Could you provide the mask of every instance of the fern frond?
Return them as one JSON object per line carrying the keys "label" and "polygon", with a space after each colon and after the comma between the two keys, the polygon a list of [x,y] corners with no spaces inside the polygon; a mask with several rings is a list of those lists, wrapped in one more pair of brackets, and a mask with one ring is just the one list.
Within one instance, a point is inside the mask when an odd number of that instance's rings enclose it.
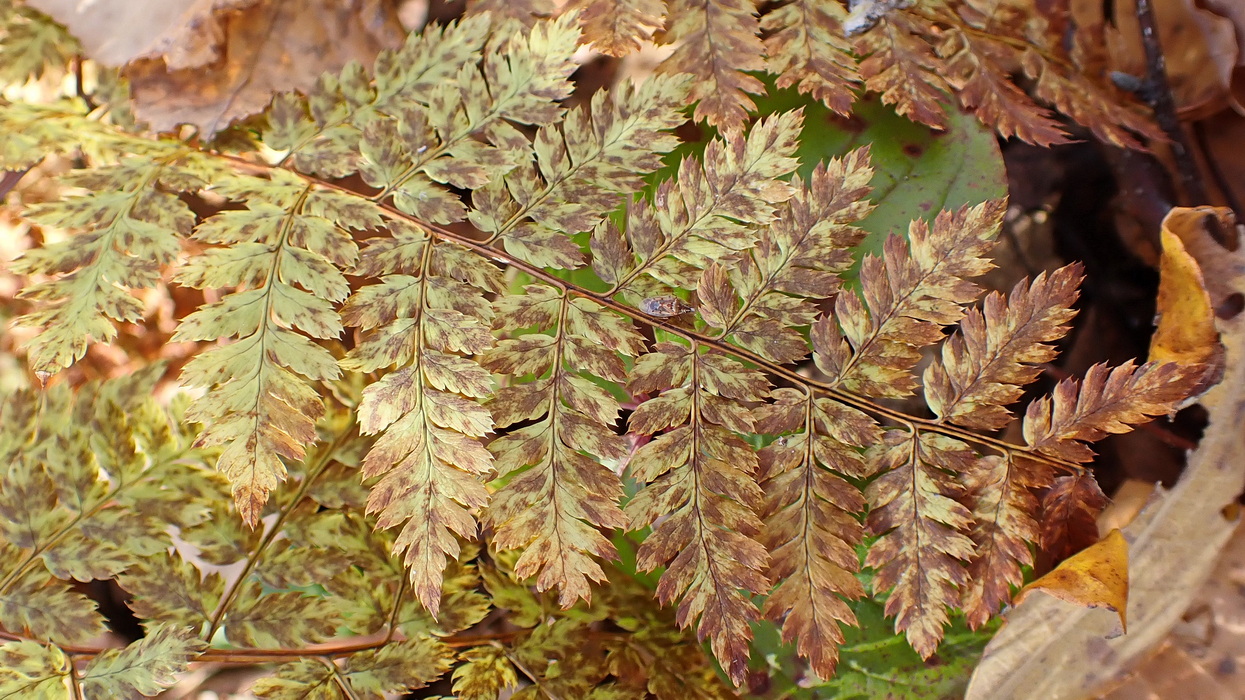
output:
{"label": "fern frond", "polygon": [[573,0],[566,6],[565,11],[579,12],[585,41],[590,42],[594,49],[611,56],[622,56],[638,50],[644,42],[650,40],[655,30],[663,24],[665,4],[662,0]]}
{"label": "fern frond", "polygon": [[935,54],[930,46],[920,35],[920,26],[901,13],[891,13],[872,29],[857,39],[855,45],[856,53],[864,57],[859,66],[859,71],[867,90],[878,93],[885,104],[893,105],[898,113],[914,121],[938,129],[947,128],[947,118],[941,104],[950,95],[950,87],[943,76],[947,74],[946,66]]}
{"label": "fern frond", "polygon": [[761,531],[761,522],[755,513],[763,499],[754,477],[759,465],[756,454],[738,435],[755,432],[749,405],[767,398],[769,384],[763,375],[730,358],[674,343],[661,343],[637,360],[627,387],[635,395],[657,395],[640,405],[630,418],[630,430],[641,435],[661,434],[638,449],[628,465],[634,478],[645,486],[627,506],[631,530],[651,525],[661,516],[666,516],[639,548],[637,566],[645,572],[666,565],[656,593],[664,604],[680,598],[677,620],[684,627],[699,617],[698,635],[708,639],[716,656],[722,660],[731,679],[739,684],[745,674],[751,623],[759,613],[746,593],[760,594],[768,586],[762,573],[769,561],[764,548],[755,538]]}
{"label": "fern frond", "polygon": [[427,638],[398,642],[351,656],[342,667],[321,659],[306,659],[280,666],[274,675],[258,681],[251,689],[257,696],[277,700],[297,700],[309,697],[346,700],[357,697],[380,697],[387,693],[404,692],[422,687],[446,673],[452,667],[453,651],[439,642]]}
{"label": "fern frond", "polygon": [[548,287],[532,285],[523,296],[499,298],[495,326],[509,333],[534,326],[537,331],[501,341],[483,357],[483,364],[491,370],[518,378],[531,374],[536,380],[503,387],[489,403],[498,430],[523,422],[530,423],[493,441],[488,448],[495,456],[499,478],[510,478],[494,496],[487,516],[496,529],[495,542],[498,547],[523,549],[514,571],[523,579],[535,575],[538,591],[557,587],[563,607],[570,607],[577,598],[591,599],[589,580],[603,581],[606,574],[590,556],[616,559],[615,547],[598,530],[620,528],[627,523],[617,504],[622,494],[622,480],[602,462],[621,462],[628,454],[623,440],[611,433],[620,409],[618,401],[589,377],[620,383],[626,377],[622,357],[634,357],[644,349],[643,339],[628,322],[586,299],[572,299]]}
{"label": "fern frond", "polygon": [[748,73],[765,70],[764,47],[758,35],[760,27],[753,0],[669,0],[667,4],[668,25],[659,37],[661,43],[676,44],[677,48],[661,65],[662,72],[690,74],[694,79],[690,101],[698,101],[694,117],[728,132],[740,131],[750,110],[756,106],[748,95],[765,92],[762,82]]}
{"label": "fern frond", "polygon": [[875,448],[870,460],[881,474],[866,488],[870,509],[867,521],[869,533],[880,537],[866,555],[865,565],[876,569],[873,587],[876,594],[890,591],[885,607],[886,615],[895,617],[895,632],[904,632],[913,649],[925,659],[935,652],[949,618],[948,608],[955,607],[969,578],[965,565],[974,555],[974,544],[967,534],[974,520],[971,512],[960,501],[965,493],[959,477],[972,469],[976,456],[962,441],[940,435],[913,431],[889,431],[882,445]]}
{"label": "fern frond", "polygon": [[59,275],[53,279],[29,285],[19,295],[39,303],[38,308],[18,319],[20,324],[43,329],[29,344],[31,366],[37,372],[53,374],[82,358],[90,338],[103,343],[117,336],[113,321],[138,321],[144,312],[140,301],[129,293],[130,289],[153,287],[160,281],[161,268],[173,261],[180,249],[180,237],[190,234],[195,215],[174,193],[160,189],[157,185],[176,191],[194,190],[206,184],[193,169],[179,167],[186,150],[170,147],[161,156],[128,158],[117,164],[80,171],[62,180],[66,185],[83,188],[89,193],[30,209],[28,217],[44,226],[81,231],[67,239],[29,252],[12,265],[15,273]]}
{"label": "fern frond", "polygon": [[499,44],[484,55],[469,54],[453,82],[434,86],[422,101],[405,92],[392,108],[390,118],[378,118],[363,127],[361,173],[368,184],[381,188],[378,199],[392,194],[395,208],[436,224],[459,221],[467,214],[464,205],[438,182],[471,189],[479,187],[527,158],[527,141],[510,123],[546,126],[560,119],[563,111],[555,102],[571,94],[569,76],[576,66],[571,59],[579,33],[571,16],[557,22],[537,24],[530,33],[505,39],[495,34],[491,40]]}
{"label": "fern frond", "polygon": [[859,567],[856,549],[863,539],[863,528],[853,515],[863,511],[866,503],[859,491],[838,474],[862,479],[869,472],[860,450],[881,441],[883,435],[873,418],[842,404],[791,389],[776,389],[757,423],[759,433],[785,436],[760,451],[762,469],[760,485],[766,496],[764,508],[764,542],[771,555],[769,578],[775,588],[766,600],[762,613],[775,623],[781,623],[784,642],[795,642],[798,654],[807,658],[814,671],[822,678],[832,678],[838,659],[838,646],[845,640],[839,624],[856,626],[856,616],[840,597],[859,598],[865,593],[855,574]]}
{"label": "fern frond", "polygon": [[1037,452],[1075,463],[1091,461],[1094,453],[1084,443],[1098,440],[1107,435],[1128,432],[1134,426],[1157,416],[1174,412],[1187,397],[1190,382],[1202,371],[1202,366],[1181,366],[1175,363],[1148,362],[1139,366],[1130,361],[1113,368],[1100,363],[1092,366],[1081,381],[1070,379],[1062,380],[1051,395],[1030,403],[1024,418],[1024,437],[1027,444]]}
{"label": "fern frond", "polygon": [[967,498],[975,520],[972,536],[975,547],[975,554],[969,566],[970,581],[963,591],[963,608],[969,627],[976,629],[999,612],[1001,605],[1010,600],[1011,586],[1019,587],[1023,582],[1022,566],[1031,566],[1033,562],[1028,543],[1039,541],[1037,490],[1051,486],[1055,474],[1049,466],[1020,455],[1007,455],[982,457],[966,476]]}
{"label": "fern frond", "polygon": [[534,143],[535,165],[518,168],[508,176],[474,192],[470,221],[488,236],[489,243],[500,239],[509,253],[518,259],[538,266],[571,269],[583,264],[583,251],[569,236],[594,229],[625,196],[641,190],[644,176],[660,167],[660,155],[676,146],[678,140],[668,132],[684,120],[679,111],[687,95],[688,83],[684,76],[654,78],[635,88],[623,86],[607,95],[599,92],[592,100],[590,111],[574,110],[559,128],[551,126],[538,130]]}
{"label": "fern frond", "polygon": [[[170,524],[184,526],[194,521],[186,511],[160,508],[168,499],[186,500],[186,493],[164,481],[178,472],[176,462],[188,456],[187,439],[171,430],[168,416],[150,408],[146,393],[158,374],[145,372],[82,396],[72,397],[63,385],[51,389],[41,398],[26,392],[5,396],[0,437],[0,452],[13,458],[0,483],[0,602],[0,628],[25,631],[35,638],[62,643],[82,643],[103,632],[103,619],[92,602],[65,583],[69,580],[109,579],[171,545],[167,531]],[[129,510],[137,499],[149,500],[153,507],[137,514]],[[57,421],[39,420],[40,411],[70,417]],[[189,477],[183,485],[191,490],[203,483]]]}
{"label": "fern frond", "polygon": [[1104,88],[1077,78],[1074,72],[1047,59],[1037,50],[1027,49],[1021,59],[1025,74],[1037,81],[1033,89],[1036,97],[1054,106],[1057,110],[1089,128],[1102,141],[1124,148],[1141,149],[1144,145],[1138,136],[1153,141],[1165,138],[1155,124],[1134,106],[1122,103],[1118,96],[1113,96]]}
{"label": "fern frond", "polygon": [[845,9],[838,3],[813,0],[793,0],[762,15],[761,22],[768,71],[778,76],[776,83],[779,88],[795,86],[802,92],[821,102],[836,113],[848,115],[855,100],[853,89],[860,80],[850,42],[843,37],[843,21],[847,15]]}
{"label": "fern frond", "polygon": [[625,292],[641,298],[654,289],[653,280],[675,288],[692,289],[709,262],[736,258],[755,241],[755,226],[772,222],[776,216],[776,205],[792,197],[793,187],[779,178],[792,172],[799,163],[793,157],[802,120],[800,111],[773,116],[755,125],[748,135],[714,140],[706,148],[702,164],[689,159],[682,160],[676,180],[661,183],[652,204],[634,203],[629,208],[625,240],[618,240],[619,230],[615,227],[598,228],[593,238],[594,269],[604,282],[612,284],[611,294]]}
{"label": "fern frond", "polygon": [[1090,473],[1060,477],[1054,480],[1049,489],[1043,494],[1039,511],[1041,527],[1039,546],[1052,560],[1061,561],[1099,540],[1097,518],[1109,502],[1097,481]]}
{"label": "fern frond", "polygon": [[0,644],[0,693],[4,693],[6,697],[63,697],[68,694],[67,684],[69,680],[71,660],[69,656],[56,646],[39,644],[32,641],[14,641]]}
{"label": "fern frond", "polygon": [[0,81],[7,85],[23,83],[30,79],[40,79],[48,69],[57,72],[65,70],[72,59],[82,51],[78,42],[61,26],[46,15],[28,6],[5,1],[0,7]]}
{"label": "fern frond", "polygon": [[480,479],[492,470],[492,457],[479,440],[493,429],[492,417],[476,401],[492,392],[490,374],[469,356],[481,354],[494,343],[488,328],[494,311],[482,293],[500,291],[500,269],[452,244],[437,242],[420,229],[393,223],[392,238],[380,238],[366,248],[357,272],[380,277],[380,283],[360,288],[341,309],[346,323],[365,332],[358,344],[341,363],[349,371],[372,371],[386,367],[398,367],[365,390],[359,409],[361,431],[365,434],[383,433],[363,460],[363,477],[381,476],[368,498],[368,512],[380,512],[379,528],[404,525],[394,544],[395,552],[405,551],[411,579],[419,600],[435,615],[441,598],[442,570],[459,553],[458,537],[473,538],[478,527],[470,511],[482,507],[489,497]]}
{"label": "fern frond", "polygon": [[859,149],[814,170],[807,185],[798,177],[792,179],[793,196],[780,208],[774,224],[761,229],[755,245],[730,272],[715,263],[706,268],[697,286],[701,316],[710,327],[723,329],[720,335],[768,360],[784,364],[803,358],[808,352],[808,343],[796,328],[811,324],[820,312],[810,300],[831,296],[841,288],[840,275],[854,262],[848,251],[862,240],[866,232],[854,226],[872,210],[865,197],[874,171],[869,167],[868,149]]}
{"label": "fern frond", "polygon": [[926,369],[922,382],[927,403],[940,420],[978,429],[998,429],[1007,425],[1013,418],[1005,407],[1020,398],[1024,387],[1041,374],[1038,365],[1053,360],[1057,353],[1049,343],[1062,337],[1068,330],[1067,324],[1076,313],[1071,307],[1078,295],[1077,288],[1081,279],[1081,266],[1075,264],[1058,269],[1048,276],[1043,272],[1030,284],[1024,279],[1016,285],[1006,300],[998,293],[988,294],[981,309],[969,309],[957,332],[942,345],[941,362],[935,362]]}
{"label": "fern frond", "polygon": [[196,240],[227,246],[208,250],[186,263],[176,277],[182,285],[202,289],[232,287],[236,290],[184,318],[173,336],[173,341],[200,341],[235,337],[236,341],[199,354],[183,369],[183,382],[212,390],[192,404],[186,416],[207,426],[196,443],[201,446],[224,445],[217,467],[231,481],[236,505],[246,524],[256,526],[269,493],[287,473],[281,458],[299,460],[305,453],[305,445],[315,440],[315,422],[324,412],[322,401],[307,381],[336,379],[340,370],[331,354],[307,338],[332,339],[342,332],[341,322],[331,303],[345,299],[349,288],[338,268],[353,264],[358,250],[347,229],[367,229],[380,225],[379,210],[370,203],[312,186],[294,175],[274,170],[271,179],[237,175],[214,183],[215,191],[246,203],[247,209],[221,211],[194,230]]}
{"label": "fern frond", "polygon": [[176,682],[179,674],[185,671],[195,654],[206,646],[193,632],[166,625],[153,628],[141,639],[120,650],[110,650],[93,658],[81,674],[82,691],[86,697],[120,697],[153,696]]}
{"label": "fern frond", "polygon": [[819,324],[814,333],[821,350],[816,355],[818,366],[834,380],[832,384],[867,396],[898,397],[907,395],[917,384],[910,370],[921,356],[916,349],[940,341],[943,326],[958,322],[964,311],[961,306],[973,300],[980,289],[965,278],[981,275],[993,266],[985,257],[1001,224],[1005,206],[1002,200],[993,200],[976,206],[938,214],[931,229],[923,220],[914,220],[908,230],[908,243],[893,235],[886,240],[883,257],[866,256],[860,271],[861,294],[849,293],[838,295],[833,323]]}
{"label": "fern frond", "polygon": [[1008,44],[978,39],[963,31],[951,31],[937,48],[947,67],[947,80],[956,91],[962,105],[967,109],[972,110],[979,120],[992,127],[1004,138],[1015,137],[1038,146],[1050,146],[1069,142],[1069,138],[1049,111],[1038,106],[1008,78],[1003,68],[1016,62],[1016,49]]}

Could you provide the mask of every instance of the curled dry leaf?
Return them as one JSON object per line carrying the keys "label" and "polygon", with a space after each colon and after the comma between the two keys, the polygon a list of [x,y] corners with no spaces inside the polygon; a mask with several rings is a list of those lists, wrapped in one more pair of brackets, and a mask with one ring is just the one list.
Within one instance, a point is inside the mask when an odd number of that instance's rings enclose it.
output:
{"label": "curled dry leaf", "polygon": [[338,71],[352,60],[369,64],[383,48],[399,45],[404,34],[392,4],[376,0],[306,0],[298,3],[275,0],[184,0],[180,2],[113,0],[89,3],[60,0],[41,0],[32,4],[67,26],[82,41],[88,56],[105,64],[121,65],[130,84],[136,117],[156,131],[168,131],[182,124],[194,124],[207,139],[235,120],[262,111],[276,91],[309,90],[322,73]]}
{"label": "curled dry leaf", "polygon": [[1164,219],[1161,232],[1162,252],[1160,263],[1161,278],[1157,301],[1158,323],[1150,345],[1150,359],[1177,362],[1184,365],[1208,365],[1202,381],[1206,387],[1222,378],[1224,353],[1215,324],[1215,314],[1202,272],[1197,262],[1186,248],[1183,240],[1207,229],[1208,218],[1215,219],[1231,215],[1227,209],[1203,208],[1174,208]]}
{"label": "curled dry leaf", "polygon": [[1060,600],[1090,608],[1104,607],[1119,614],[1123,631],[1127,631],[1126,611],[1128,598],[1128,544],[1119,529],[1113,529],[1105,538],[1062,562],[1053,570],[1025,587],[1015,598],[1015,603],[1019,604],[1035,590],[1044,592]]}
{"label": "curled dry leaf", "polygon": [[[1190,600],[1215,564],[1217,555],[1234,530],[1235,522],[1225,519],[1223,512],[1245,488],[1245,434],[1240,429],[1245,409],[1245,317],[1220,313],[1216,318],[1226,355],[1224,378],[1199,400],[1208,411],[1208,424],[1197,450],[1191,453],[1185,474],[1170,492],[1161,491],[1122,532],[1131,541],[1129,572],[1130,588],[1127,616],[1132,623],[1129,634],[1111,638],[1118,627],[1114,614],[1102,609],[1088,609],[1047,596],[1031,597],[1009,614],[1007,626],[992,640],[973,675],[966,697],[970,700],[1074,698],[1094,697],[1099,688],[1125,677],[1131,664],[1145,655],[1179,621]],[[1224,309],[1226,300],[1245,294],[1245,251],[1239,250],[1239,232],[1225,211],[1206,208],[1200,227],[1190,227],[1182,243],[1202,266],[1213,308]]]}

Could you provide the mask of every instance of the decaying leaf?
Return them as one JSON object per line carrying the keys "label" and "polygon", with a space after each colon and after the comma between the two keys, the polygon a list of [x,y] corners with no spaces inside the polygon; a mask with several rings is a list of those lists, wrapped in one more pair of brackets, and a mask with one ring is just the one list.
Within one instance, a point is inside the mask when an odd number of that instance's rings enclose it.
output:
{"label": "decaying leaf", "polygon": [[1233,220],[1229,209],[1203,207],[1194,209],[1175,208],[1164,218],[1161,232],[1162,250],[1157,310],[1159,316],[1156,329],[1151,341],[1150,354],[1151,359],[1177,362],[1183,365],[1203,364],[1208,366],[1203,382],[1208,385],[1217,381],[1222,374],[1223,350],[1215,324],[1215,314],[1202,272],[1197,262],[1186,249],[1183,240],[1207,229],[1207,219],[1217,220],[1214,226],[1219,230],[1230,229]]}
{"label": "decaying leaf", "polygon": [[1128,571],[1128,544],[1120,530],[1114,529],[1103,539],[1060,563],[1055,569],[1026,586],[1013,600],[1018,606],[1032,591],[1040,591],[1067,602],[1091,608],[1103,607],[1119,614],[1123,631],[1127,633]]}
{"label": "decaying leaf", "polygon": [[36,5],[72,29],[84,44],[87,54],[107,64],[124,65],[123,73],[130,83],[135,115],[156,131],[169,131],[181,124],[192,124],[208,139],[237,119],[261,111],[278,91],[310,89],[322,73],[337,71],[352,61],[369,64],[381,49],[398,45],[403,35],[393,4],[376,0],[309,0],[291,3],[280,0],[187,0],[177,3],[112,0],[90,3],[47,0]]}

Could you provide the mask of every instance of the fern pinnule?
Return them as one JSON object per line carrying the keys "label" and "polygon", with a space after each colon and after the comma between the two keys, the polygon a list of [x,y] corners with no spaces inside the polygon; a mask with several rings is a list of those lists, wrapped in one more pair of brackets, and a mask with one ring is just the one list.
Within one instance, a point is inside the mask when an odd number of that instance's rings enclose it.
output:
{"label": "fern pinnule", "polygon": [[360,288],[341,309],[345,320],[365,333],[341,364],[349,370],[366,371],[397,366],[365,390],[359,408],[360,430],[365,434],[382,433],[364,459],[362,476],[380,478],[368,497],[368,512],[379,512],[378,528],[402,527],[393,546],[396,552],[404,552],[417,599],[435,614],[441,602],[442,572],[461,550],[457,537],[474,538],[478,526],[471,512],[483,506],[489,497],[480,478],[491,472],[493,459],[480,440],[494,428],[490,415],[476,401],[493,391],[489,373],[470,357],[485,352],[494,342],[488,327],[494,312],[482,293],[499,288],[498,270],[481,257],[465,256],[451,243],[439,243],[423,230],[394,223],[394,239],[381,239],[364,250],[361,268],[382,276],[378,283]]}
{"label": "fern pinnule", "polygon": [[770,558],[756,538],[763,527],[756,513],[763,495],[754,478],[759,465],[755,452],[738,435],[753,433],[755,423],[748,406],[767,398],[769,384],[763,375],[726,356],[674,343],[659,343],[653,351],[638,358],[627,386],[633,394],[657,395],[640,405],[632,415],[629,429],[643,435],[664,431],[633,454],[628,467],[633,477],[645,486],[627,506],[630,530],[652,525],[660,516],[666,516],[639,548],[636,566],[645,572],[666,565],[656,592],[663,604],[679,600],[677,621],[687,627],[698,619],[698,636],[707,639],[733,681],[740,684],[746,671],[750,625],[759,615],[748,594],[761,594],[767,586],[763,573]]}
{"label": "fern pinnule", "polygon": [[677,49],[660,65],[663,72],[689,74],[695,78],[689,101],[696,101],[695,117],[728,132],[740,132],[748,114],[756,107],[747,93],[758,94],[764,91],[763,83],[749,72],[765,70],[763,45],[758,35],[759,25],[754,4],[749,0],[668,0],[666,14],[669,23],[660,36],[661,43],[677,44]]}
{"label": "fern pinnule", "polygon": [[628,455],[624,440],[612,432],[620,407],[617,400],[589,378],[621,383],[626,375],[622,357],[633,357],[643,351],[644,341],[628,321],[593,302],[541,285],[530,285],[522,295],[498,299],[495,325],[506,333],[534,327],[537,331],[502,340],[481,359],[486,368],[517,379],[529,374],[536,379],[503,387],[488,404],[499,430],[524,422],[534,421],[494,440],[489,447],[495,456],[498,476],[509,479],[494,495],[487,516],[496,529],[493,541],[498,547],[523,550],[514,570],[522,579],[535,575],[538,590],[558,589],[562,606],[569,607],[578,598],[591,599],[590,581],[603,581],[606,573],[592,558],[617,559],[615,547],[599,530],[621,528],[627,521],[617,504],[623,492],[621,479],[602,462],[620,462]]}
{"label": "fern pinnule", "polygon": [[566,11],[579,12],[585,41],[590,42],[595,50],[610,56],[623,56],[640,49],[645,41],[651,40],[653,32],[664,24],[664,0],[573,0],[566,5]]}
{"label": "fern pinnule", "polygon": [[86,189],[87,193],[30,209],[29,218],[45,226],[78,231],[65,240],[30,251],[12,265],[16,273],[54,274],[58,277],[26,286],[19,296],[39,302],[39,308],[18,319],[21,324],[43,329],[29,344],[31,366],[36,372],[54,374],[84,355],[90,337],[104,343],[116,337],[114,322],[135,322],[143,317],[143,305],[129,290],[156,286],[162,267],[173,261],[178,253],[180,237],[189,234],[195,222],[193,213],[176,195],[158,188],[158,184],[192,191],[206,184],[192,169],[180,170],[175,164],[186,152],[170,146],[162,156],[126,158],[113,165],[78,171],[62,179],[65,185]]}
{"label": "fern pinnule", "polygon": [[838,114],[849,115],[856,97],[853,91],[861,81],[850,41],[843,36],[843,22],[847,15],[845,8],[838,3],[813,0],[795,0],[772,9],[761,17],[761,27],[769,72],[777,76],[776,85],[780,88],[796,86],[800,92],[811,96]]}
{"label": "fern pinnule", "polygon": [[217,465],[232,483],[237,510],[252,528],[258,523],[269,493],[287,473],[281,458],[300,460],[316,437],[315,422],[324,412],[322,399],[307,381],[335,379],[341,373],[329,351],[309,340],[336,338],[344,328],[331,303],[343,300],[349,289],[337,266],[352,264],[358,249],[346,228],[367,229],[380,224],[379,210],[366,203],[357,203],[283,171],[273,171],[270,179],[239,175],[214,182],[217,192],[246,201],[247,209],[222,211],[200,224],[193,236],[206,243],[224,243],[226,247],[206,250],[185,264],[176,279],[193,288],[235,287],[235,291],[185,317],[174,334],[173,341],[236,338],[236,342],[208,350],[191,360],[182,371],[185,383],[212,389],[189,407],[188,418],[205,424],[197,444],[224,447]]}

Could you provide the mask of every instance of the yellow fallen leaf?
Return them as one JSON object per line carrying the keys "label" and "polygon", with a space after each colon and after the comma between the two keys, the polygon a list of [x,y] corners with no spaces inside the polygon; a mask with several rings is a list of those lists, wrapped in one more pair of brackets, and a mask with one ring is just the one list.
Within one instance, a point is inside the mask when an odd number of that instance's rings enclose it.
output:
{"label": "yellow fallen leaf", "polygon": [[1199,263],[1186,248],[1186,242],[1194,232],[1213,225],[1210,220],[1217,219],[1215,207],[1173,208],[1164,219],[1161,232],[1162,254],[1160,265],[1160,283],[1157,302],[1158,323],[1151,342],[1149,359],[1176,362],[1186,365],[1202,363],[1211,367],[1207,384],[1219,379],[1222,371],[1223,349],[1215,323],[1215,313]]}
{"label": "yellow fallen leaf", "polygon": [[1128,597],[1128,544],[1119,529],[1114,529],[1105,538],[1067,559],[1050,572],[1025,587],[1014,600],[1018,604],[1032,591],[1041,590],[1061,600],[1086,607],[1104,607],[1118,613],[1123,629],[1127,630],[1126,614]]}

